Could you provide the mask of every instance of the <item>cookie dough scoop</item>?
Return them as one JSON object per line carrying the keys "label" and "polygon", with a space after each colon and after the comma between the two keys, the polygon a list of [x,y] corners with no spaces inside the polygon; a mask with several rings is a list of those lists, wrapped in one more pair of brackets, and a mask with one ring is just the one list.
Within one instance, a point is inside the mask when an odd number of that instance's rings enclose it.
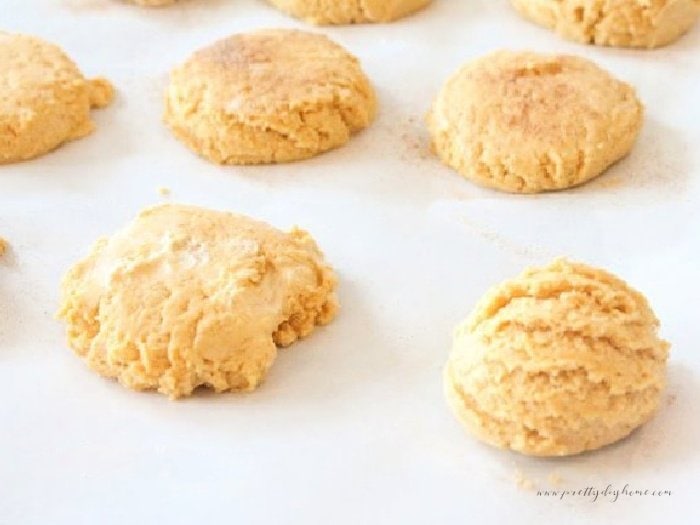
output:
{"label": "cookie dough scoop", "polygon": [[272,4],[284,12],[313,24],[321,25],[342,24],[391,22],[416,12],[427,6],[433,0],[291,0],[267,0]]}
{"label": "cookie dough scoop", "polygon": [[57,46],[33,36],[0,32],[0,126],[0,164],[17,162],[37,157],[55,149],[63,143],[83,137],[92,132],[94,125],[90,117],[90,109],[106,107],[113,99],[113,87],[104,78],[86,79],[71,59]]}
{"label": "cookie dough scoop", "polygon": [[692,28],[700,15],[700,0],[511,0],[512,5],[524,17],[538,24],[553,30],[562,37],[585,44],[652,49],[670,44],[678,39]]}
{"label": "cookie dough scoop", "polygon": [[495,287],[484,296],[464,323],[455,331],[452,351],[444,371],[444,387],[449,404],[459,420],[481,440],[494,446],[536,456],[563,456],[594,450],[622,439],[649,420],[658,409],[665,384],[669,344],[657,336],[659,323],[644,296],[609,272],[559,258],[545,267],[527,269],[519,276]]}
{"label": "cookie dough scoop", "polygon": [[66,324],[68,344],[95,372],[118,381],[132,390],[156,390],[173,398],[188,396],[199,386],[208,387],[217,392],[254,390],[264,379],[277,354],[277,350],[311,334],[317,326],[329,323],[337,312],[336,277],[308,232],[296,228],[287,233],[245,216],[190,206],[171,204],[145,209],[131,224],[113,236],[96,241],[89,255],[70,268],[62,282],[59,316]]}
{"label": "cookie dough scoop", "polygon": [[273,29],[230,36],[196,52],[183,64],[172,71],[170,84],[166,93],[164,119],[176,137],[201,156],[215,163],[245,165],[289,162],[309,158],[345,144],[351,136],[371,124],[376,112],[376,99],[374,91],[357,58],[323,35],[293,30]]}
{"label": "cookie dough scoop", "polygon": [[466,178],[481,185],[512,193],[533,193],[566,189],[582,184],[600,175],[631,151],[643,123],[643,107],[632,86],[616,78],[587,59],[568,55],[555,55],[521,51],[498,51],[467,63],[447,80],[436,98],[427,118],[433,148],[441,160]]}

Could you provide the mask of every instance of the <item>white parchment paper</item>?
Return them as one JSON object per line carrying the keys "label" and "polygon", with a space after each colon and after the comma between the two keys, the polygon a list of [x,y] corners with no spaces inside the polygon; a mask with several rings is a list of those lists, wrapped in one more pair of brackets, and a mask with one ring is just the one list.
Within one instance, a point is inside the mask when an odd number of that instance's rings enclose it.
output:
{"label": "white parchment paper", "polygon": [[[670,47],[654,51],[603,49],[569,43],[517,17],[506,0],[436,0],[429,9],[392,25],[319,28],[358,55],[378,90],[381,107],[377,122],[342,149],[296,164],[243,168],[214,166],[194,156],[161,125],[162,97],[168,70],[197,48],[232,33],[260,27],[306,27],[259,0],[185,0],[170,9],[143,10],[112,0],[0,0],[0,23],[5,30],[33,33],[63,46],[89,76],[105,75],[119,91],[114,105],[95,113],[97,132],[35,161],[0,167],[0,234],[12,243],[0,269],[0,524],[104,524],[203,523],[288,524],[615,523],[700,523],[697,484],[700,472],[698,270],[700,251],[700,28]],[[340,275],[341,314],[334,323],[281,353],[264,387],[249,395],[201,395],[177,403],[155,394],[135,394],[92,373],[66,347],[61,326],[54,320],[60,276],[99,236],[113,232],[145,206],[166,200],[156,192],[161,185],[173,190],[168,200],[242,212],[286,228],[298,223],[313,234]],[[483,446],[463,431],[443,402],[441,376],[453,329],[489,286],[560,254],[611,269],[647,294],[662,324],[662,334],[672,342],[668,392],[658,417],[625,441],[597,452],[567,459],[531,459]],[[429,155],[423,117],[444,79],[465,61],[497,48],[566,52],[589,57],[636,86],[647,108],[646,125],[632,154],[602,177],[576,190],[539,196],[513,196],[476,188]],[[633,497],[537,496],[537,490],[623,489],[671,490],[671,497]]]}

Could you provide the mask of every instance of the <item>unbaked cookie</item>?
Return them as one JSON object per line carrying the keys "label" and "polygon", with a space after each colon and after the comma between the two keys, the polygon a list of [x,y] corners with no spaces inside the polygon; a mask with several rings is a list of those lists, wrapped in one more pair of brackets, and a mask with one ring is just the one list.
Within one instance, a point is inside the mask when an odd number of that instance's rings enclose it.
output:
{"label": "unbaked cookie", "polygon": [[389,22],[420,10],[433,0],[267,0],[272,4],[288,14],[305,20],[310,23],[322,25],[329,24],[344,24],[378,22]]}
{"label": "unbaked cookie", "polygon": [[265,30],[252,33],[231,36],[199,51],[171,73],[171,82],[166,94],[165,120],[176,136],[196,152],[214,162],[224,164],[256,164],[293,161],[310,157],[344,144],[352,134],[367,126],[373,119],[376,107],[375,94],[357,59],[323,35],[291,30]]}
{"label": "unbaked cookie", "polygon": [[72,61],[59,47],[32,36],[0,32],[0,134],[0,164],[24,160],[39,156],[54,149],[63,143],[82,137],[90,133],[94,126],[90,118],[90,108],[107,106],[113,97],[113,91],[109,82],[101,78],[87,80]]}
{"label": "unbaked cookie", "polygon": [[62,299],[58,316],[66,322],[69,346],[93,369],[104,376],[117,378],[124,386],[137,390],[155,389],[174,398],[188,395],[201,384],[220,392],[229,390],[248,391],[258,387],[275,358],[278,346],[286,346],[311,333],[316,326],[330,322],[336,314],[336,277],[309,234],[299,229],[284,233],[268,225],[243,216],[182,205],[162,205],[145,210],[127,227],[110,238],[98,239],[88,257],[76,264],[65,276],[62,285]]}
{"label": "unbaked cookie", "polygon": [[643,107],[631,86],[618,80],[588,60],[572,56],[500,51],[478,59],[464,66],[446,82],[427,117],[434,150],[444,162],[472,181],[507,192],[530,193],[570,188],[599,175],[611,165],[628,154],[634,143],[643,122]]}
{"label": "unbaked cookie", "polygon": [[610,46],[653,48],[668,44],[676,40],[693,26],[700,13],[700,0],[511,0],[514,7],[525,17],[539,24],[554,30],[563,37],[583,43]]}
{"label": "unbaked cookie", "polygon": [[664,386],[669,345],[657,336],[658,322],[643,295],[608,272],[559,258],[544,268],[528,269],[518,277],[500,284],[484,296],[469,317],[455,332],[453,349],[444,372],[445,391],[450,405],[460,420],[484,442],[530,455],[549,456],[569,455],[599,448],[623,438],[650,418],[658,408]]}

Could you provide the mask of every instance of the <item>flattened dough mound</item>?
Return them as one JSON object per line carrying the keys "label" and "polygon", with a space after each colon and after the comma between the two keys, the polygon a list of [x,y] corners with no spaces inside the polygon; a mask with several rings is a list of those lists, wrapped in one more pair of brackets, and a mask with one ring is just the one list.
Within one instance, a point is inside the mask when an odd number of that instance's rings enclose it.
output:
{"label": "flattened dough mound", "polygon": [[91,132],[94,126],[90,118],[90,108],[107,106],[113,98],[113,90],[110,82],[100,78],[87,81],[72,60],[58,47],[33,36],[0,32],[0,144],[0,164],[10,163],[37,157],[54,149],[65,142],[83,137]]}
{"label": "flattened dough mound", "polygon": [[268,225],[243,216],[182,205],[162,205],[144,210],[132,223],[112,237],[99,239],[88,256],[69,270],[62,283],[62,301],[58,316],[66,322],[69,346],[97,372],[135,390],[156,390],[173,398],[190,395],[201,384],[217,391],[252,391],[262,382],[277,353],[277,346],[288,346],[334,318],[338,306],[335,295],[336,277],[309,234],[297,228],[286,234]]}
{"label": "flattened dough mound", "polygon": [[444,386],[449,403],[457,416],[478,438],[492,445],[531,455],[544,456],[570,455],[599,448],[623,438],[650,418],[658,408],[664,386],[669,345],[657,336],[658,322],[644,296],[608,272],[559,258],[544,268],[528,269],[518,277],[498,285],[484,296],[465,322],[455,330],[453,348],[444,373]]}
{"label": "flattened dough mound", "polygon": [[176,136],[196,152],[214,162],[224,164],[254,164],[284,162],[308,158],[346,143],[352,134],[367,126],[374,118],[376,107],[375,94],[357,59],[323,35],[291,30],[264,30],[253,33],[234,35],[199,51],[171,73],[171,82],[166,94],[165,119]]}
{"label": "flattened dough mound", "polygon": [[310,23],[321,25],[384,22],[390,22],[415,12],[429,4],[433,0],[267,0],[272,4],[288,14],[305,20]]}
{"label": "flattened dough mound", "polygon": [[501,51],[483,57],[465,65],[448,80],[439,94],[428,116],[428,123],[434,149],[443,162],[474,182],[507,192],[530,193],[563,189],[578,185],[601,174],[611,165],[629,153],[643,123],[643,107],[631,86],[618,80],[588,60],[573,56]]}
{"label": "flattened dough mound", "polygon": [[676,40],[692,27],[700,14],[700,0],[511,0],[512,4],[521,15],[536,23],[554,30],[561,36],[581,43],[605,46],[652,48],[663,46]]}

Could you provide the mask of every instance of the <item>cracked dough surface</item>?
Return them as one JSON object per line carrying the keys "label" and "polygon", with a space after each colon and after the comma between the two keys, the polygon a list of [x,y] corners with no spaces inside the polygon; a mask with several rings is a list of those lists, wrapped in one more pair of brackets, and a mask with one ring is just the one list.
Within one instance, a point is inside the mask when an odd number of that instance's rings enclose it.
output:
{"label": "cracked dough surface", "polygon": [[419,10],[429,4],[433,0],[267,0],[272,4],[288,14],[305,20],[310,23],[321,25],[332,24],[344,24],[378,22],[390,22]]}
{"label": "cracked dough surface", "polygon": [[101,78],[89,80],[85,78],[75,64],[59,47],[32,36],[20,34],[12,34],[0,31],[0,142],[0,164],[25,160],[45,154],[66,142],[88,135],[94,127],[89,115],[91,108],[107,106],[113,97],[113,90],[109,82]]}
{"label": "cracked dough surface", "polygon": [[477,437],[490,444],[531,455],[546,456],[570,455],[599,448],[623,438],[650,418],[657,409],[664,386],[669,345],[657,336],[658,322],[644,296],[613,275],[587,265],[559,259],[542,268],[528,269],[516,278],[496,286],[484,296],[464,323],[455,331],[452,351],[444,372],[444,386],[449,403],[457,416]]}
{"label": "cracked dough surface", "polygon": [[427,119],[434,150],[443,162],[474,182],[507,192],[530,193],[562,189],[578,185],[599,175],[631,150],[642,125],[643,107],[631,86],[618,80],[588,60],[572,56],[521,52],[499,51],[476,60],[464,66],[447,81],[435,101]]}
{"label": "cracked dough surface", "polygon": [[534,22],[554,30],[563,37],[582,43],[608,46],[654,48],[671,43],[689,30],[695,23],[700,13],[700,0],[510,0],[520,14]]}
{"label": "cracked dough surface", "polygon": [[336,314],[336,277],[309,234],[297,228],[287,233],[244,216],[181,205],[162,205],[144,210],[130,225],[111,237],[98,240],[89,255],[70,269],[63,279],[59,317],[66,322],[69,345],[92,369],[134,390],[157,390],[174,398],[188,395],[201,384],[220,392],[229,390],[248,391],[258,387],[275,358],[278,346],[287,346],[311,333],[317,325],[329,323]]}
{"label": "cracked dough surface", "polygon": [[199,51],[171,73],[171,82],[166,94],[165,119],[175,135],[197,153],[214,162],[224,164],[255,164],[293,161],[308,158],[346,143],[352,134],[367,126],[373,120],[376,109],[375,94],[357,59],[323,35],[292,30],[265,30],[231,36]]}

